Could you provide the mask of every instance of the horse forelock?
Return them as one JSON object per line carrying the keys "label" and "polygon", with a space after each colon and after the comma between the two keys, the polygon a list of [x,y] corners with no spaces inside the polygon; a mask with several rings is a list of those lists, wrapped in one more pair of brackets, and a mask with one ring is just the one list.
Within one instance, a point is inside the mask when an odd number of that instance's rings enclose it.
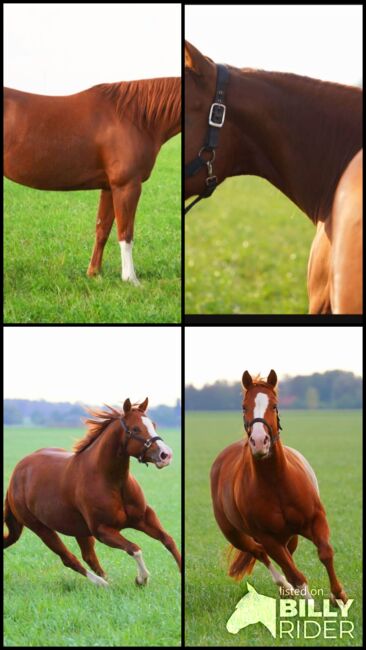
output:
{"label": "horse forelock", "polygon": [[[271,386],[273,385],[268,384],[267,380],[259,375],[257,375],[252,378],[252,386],[249,387],[249,390],[254,387],[260,386],[266,388],[274,393],[274,394],[277,398],[278,392],[277,386],[275,387]],[[248,392],[245,388],[244,393],[245,394]]]}
{"label": "horse forelock", "polygon": [[127,115],[136,123],[140,126],[144,127],[154,126],[159,122],[164,126],[168,126],[174,124],[180,120],[181,112],[181,81],[179,77],[166,77],[161,78],[106,84],[102,84],[98,87],[112,100],[115,105],[117,113],[120,117]]}

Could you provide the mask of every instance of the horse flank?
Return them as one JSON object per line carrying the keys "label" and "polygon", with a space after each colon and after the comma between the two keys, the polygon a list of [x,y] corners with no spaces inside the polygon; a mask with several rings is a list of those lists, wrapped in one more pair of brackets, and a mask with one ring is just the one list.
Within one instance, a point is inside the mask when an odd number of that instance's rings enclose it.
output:
{"label": "horse flank", "polygon": [[168,125],[178,123],[181,118],[181,79],[177,77],[169,77],[105,84],[95,86],[115,104],[117,114],[122,118],[127,114],[140,128],[149,128],[159,125]]}

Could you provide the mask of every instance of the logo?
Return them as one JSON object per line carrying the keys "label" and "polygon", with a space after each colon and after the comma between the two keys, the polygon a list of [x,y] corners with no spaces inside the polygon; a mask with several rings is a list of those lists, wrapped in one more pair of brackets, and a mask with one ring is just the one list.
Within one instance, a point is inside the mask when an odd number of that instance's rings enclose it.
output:
{"label": "logo", "polygon": [[237,603],[235,610],[227,622],[226,627],[229,633],[236,634],[242,629],[250,625],[261,623],[266,627],[273,637],[294,639],[299,638],[313,639],[321,636],[326,639],[353,638],[354,623],[349,619],[349,613],[353,600],[349,599],[345,605],[341,600],[337,600],[339,611],[331,611],[329,599],[323,599],[321,608],[316,608],[314,599],[307,600],[281,599],[277,605],[278,601],[274,598],[263,595],[258,592],[247,582],[248,593]]}

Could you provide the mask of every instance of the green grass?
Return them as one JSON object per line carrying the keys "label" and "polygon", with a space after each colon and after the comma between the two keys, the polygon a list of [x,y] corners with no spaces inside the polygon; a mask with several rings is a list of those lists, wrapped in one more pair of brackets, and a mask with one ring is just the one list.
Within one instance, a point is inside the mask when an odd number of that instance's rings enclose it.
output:
{"label": "green grass", "polygon": [[4,196],[4,265],[5,305],[4,318],[6,323],[175,323],[181,321],[181,275],[180,154],[181,142],[179,135],[168,142],[162,149],[150,179],[144,184],[136,215],[134,242],[134,264],[141,286],[137,287],[122,282],[120,251],[114,226],[105,248],[102,276],[87,279],[86,273],[94,244],[96,217],[100,191],[57,192],[37,191],[5,180]]}
{"label": "green grass", "polygon": [[215,192],[211,198],[202,201],[187,214],[185,225],[185,309],[187,314],[303,314],[308,312],[307,283],[307,266],[311,242],[315,235],[315,228],[308,218],[291,202],[273,186],[263,179],[246,176],[226,180]]}
{"label": "green grass", "polygon": [[[241,414],[229,412],[186,413],[185,472],[185,540],[186,574],[185,591],[186,645],[191,646],[297,646],[362,645],[362,597],[361,588],[362,572],[361,523],[362,501],[361,468],[361,413],[354,411],[286,411],[281,412],[282,436],[284,443],[297,449],[309,460],[316,473],[331,532],[331,542],[335,551],[335,566],[337,574],[350,598],[354,599],[350,618],[355,624],[354,640],[325,639],[321,636],[315,639],[274,639],[263,625],[250,625],[234,636],[227,632],[226,623],[237,603],[246,592],[246,579],[239,584],[227,576],[226,551],[228,544],[217,525],[212,512],[209,482],[209,472],[215,457],[223,448],[243,435]],[[329,585],[327,573],[317,556],[316,547],[309,541],[301,538],[294,556],[296,565],[307,576],[310,588],[324,588],[324,597],[329,598]],[[279,599],[278,590],[265,566],[257,563],[249,580],[258,592]]]}
{"label": "green grass", "polygon": [[[141,546],[146,564],[151,574],[150,582],[146,588],[135,587],[136,564],[127,554],[96,542],[96,552],[110,584],[108,589],[99,588],[62,564],[58,557],[47,548],[39,538],[25,528],[18,542],[5,551],[4,606],[4,630],[5,646],[78,646],[181,646],[181,577],[174,559],[160,543],[141,533],[127,529],[124,536]],[[131,465],[132,472],[142,486],[148,503],[155,509],[164,527],[175,539],[179,547],[181,523],[180,512],[180,436],[176,430],[163,430],[161,435],[174,451],[173,465],[159,472],[152,466],[148,469],[133,459]],[[76,437],[80,437],[81,430],[63,429],[33,429],[9,428],[5,431],[5,484],[7,486],[12,469],[19,459],[38,448],[46,446],[62,446],[69,448]],[[60,535],[68,548],[81,560],[80,550],[74,538]]]}

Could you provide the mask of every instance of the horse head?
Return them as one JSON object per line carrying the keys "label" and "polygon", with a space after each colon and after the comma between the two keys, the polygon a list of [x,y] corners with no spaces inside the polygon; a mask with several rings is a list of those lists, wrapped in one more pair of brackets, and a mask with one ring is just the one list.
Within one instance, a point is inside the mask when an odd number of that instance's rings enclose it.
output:
{"label": "horse head", "polygon": [[130,399],[127,398],[124,403],[123,408],[124,413],[120,420],[121,426],[123,433],[121,449],[121,454],[125,454],[136,457],[141,462],[146,463],[154,463],[158,470],[170,464],[173,454],[171,448],[166,445],[160,436],[156,435],[156,426],[146,414],[148,403],[148,397],[140,405],[132,405]]}
{"label": "horse head", "polygon": [[271,370],[266,380],[259,377],[252,378],[248,371],[244,372],[242,378],[242,385],[244,390],[243,409],[244,428],[248,436],[249,447],[253,456],[258,459],[263,459],[271,455],[274,446],[279,438],[279,432],[281,428],[277,404],[277,376],[274,370]]}

